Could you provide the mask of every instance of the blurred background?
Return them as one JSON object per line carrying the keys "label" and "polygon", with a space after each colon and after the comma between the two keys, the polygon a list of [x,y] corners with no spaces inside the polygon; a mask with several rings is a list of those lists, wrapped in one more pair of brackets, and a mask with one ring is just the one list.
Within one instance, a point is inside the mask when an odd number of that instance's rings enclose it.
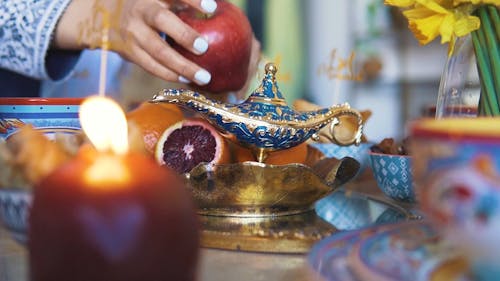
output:
{"label": "blurred background", "polygon": [[[407,27],[407,23],[399,11],[384,5],[382,0],[231,0],[246,12],[251,22],[256,36],[261,42],[265,62],[272,61],[279,65],[279,86],[290,105],[296,99],[305,99],[324,107],[337,103],[348,102],[353,107],[359,110],[370,110],[372,114],[364,128],[368,140],[376,142],[387,137],[402,139],[405,135],[405,123],[413,118],[421,116],[427,107],[435,105],[441,73],[444,67],[447,55],[447,45],[439,45],[439,39],[425,46],[420,46]],[[122,83],[121,91],[125,103],[131,106],[149,98],[160,89],[173,86],[152,77],[132,65]],[[258,83],[260,77],[256,77],[254,85]]]}

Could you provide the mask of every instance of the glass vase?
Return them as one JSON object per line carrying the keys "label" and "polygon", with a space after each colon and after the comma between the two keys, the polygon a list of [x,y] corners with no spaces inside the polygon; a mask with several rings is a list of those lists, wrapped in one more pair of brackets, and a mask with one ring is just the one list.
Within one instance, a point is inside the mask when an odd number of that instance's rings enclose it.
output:
{"label": "glass vase", "polygon": [[456,41],[453,51],[449,56],[446,63],[441,77],[437,100],[435,118],[455,117],[475,117],[477,116],[480,93],[480,83],[476,63],[474,49],[471,36],[467,36],[459,37]]}

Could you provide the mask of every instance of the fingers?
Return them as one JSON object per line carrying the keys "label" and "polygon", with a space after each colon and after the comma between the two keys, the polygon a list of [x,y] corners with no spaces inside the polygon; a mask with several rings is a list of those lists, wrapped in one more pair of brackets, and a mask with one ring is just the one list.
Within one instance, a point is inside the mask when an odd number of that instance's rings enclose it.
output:
{"label": "fingers", "polygon": [[[209,84],[212,75],[207,71],[178,53],[158,34],[161,32],[166,34],[180,45],[191,52],[198,55],[204,54],[208,48],[208,42],[195,30],[185,23],[170,9],[175,5],[174,1],[178,2],[182,1],[185,5],[190,5],[203,12],[215,11],[217,5],[214,0],[160,0],[162,1],[134,2],[136,6],[131,6],[129,18],[121,29],[119,35],[125,49],[121,49],[123,55],[141,66],[147,71],[167,81],[187,83],[193,82],[199,85]],[[133,45],[128,49],[127,44]]]}
{"label": "fingers", "polygon": [[217,3],[213,0],[183,0],[184,3],[186,3],[204,13],[214,13],[217,7]]}
{"label": "fingers", "polygon": [[205,53],[208,48],[208,42],[197,32],[180,19],[171,11],[162,7],[161,9],[149,9],[145,16],[146,23],[151,26],[168,35],[180,45],[195,54],[199,55]]}
{"label": "fingers", "polygon": [[145,70],[155,76],[167,81],[171,81],[174,82],[178,81],[179,75],[171,70],[164,66],[151,56],[143,49],[137,46],[129,51],[132,51],[127,54],[123,54],[124,57],[129,60],[140,66]]}
{"label": "fingers", "polygon": [[139,37],[137,40],[140,48],[141,48],[160,64],[176,73],[177,77],[171,81],[176,81],[186,83],[192,81],[200,85],[204,85],[209,83],[211,79],[211,76],[209,72],[188,60],[177,52],[171,47],[156,33],[152,30],[146,27],[144,27],[142,31],[137,33]]}

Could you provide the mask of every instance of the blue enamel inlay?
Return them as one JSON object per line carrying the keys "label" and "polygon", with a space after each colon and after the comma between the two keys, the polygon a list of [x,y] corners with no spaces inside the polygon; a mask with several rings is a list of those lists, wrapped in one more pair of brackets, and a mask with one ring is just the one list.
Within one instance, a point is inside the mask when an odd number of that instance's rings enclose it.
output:
{"label": "blue enamel inlay", "polygon": [[23,113],[19,113],[13,112],[11,113],[0,113],[0,118],[8,118],[29,119],[50,118],[78,118],[78,112],[72,113],[57,113],[43,112]]}
{"label": "blue enamel inlay", "polygon": [[[289,148],[297,145],[308,139],[322,127],[328,123],[326,122],[319,126],[304,128],[286,124],[292,122],[306,122],[313,118],[331,113],[331,108],[326,108],[315,111],[305,112],[296,111],[288,106],[275,80],[275,70],[266,67],[266,74],[260,86],[250,96],[245,102],[238,104],[226,104],[220,101],[205,98],[202,94],[182,89],[170,89],[162,94],[169,98],[160,100],[165,100],[182,105],[201,114],[208,119],[221,131],[235,137],[238,141],[251,147],[275,150]],[[244,119],[228,117],[232,113]],[[213,110],[211,103],[222,110]],[[189,100],[184,99],[186,95],[192,98]],[[279,124],[279,128],[275,127]]]}
{"label": "blue enamel inlay", "polygon": [[26,124],[30,124],[34,127],[39,129],[48,128],[66,128],[70,130],[79,130],[81,127],[79,120],[79,105],[0,105],[0,138],[4,139],[16,132],[21,127]]}
{"label": "blue enamel inlay", "polygon": [[14,105],[0,105],[0,113],[15,113],[17,114],[22,113],[78,113],[79,105]]}

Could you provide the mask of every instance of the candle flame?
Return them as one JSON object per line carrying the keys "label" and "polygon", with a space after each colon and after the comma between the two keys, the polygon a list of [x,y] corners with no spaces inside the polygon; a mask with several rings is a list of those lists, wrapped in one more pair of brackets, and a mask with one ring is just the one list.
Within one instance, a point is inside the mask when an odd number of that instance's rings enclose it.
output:
{"label": "candle flame", "polygon": [[100,154],[95,160],[88,168],[85,172],[85,178],[88,183],[93,183],[94,187],[99,189],[103,188],[108,190],[113,187],[123,189],[130,180],[130,175],[128,169],[128,167],[123,160],[123,157],[116,157],[115,155],[105,154]]}
{"label": "candle flame", "polygon": [[89,139],[98,151],[111,151],[117,154],[125,154],[128,150],[128,141],[127,122],[125,114],[119,105],[112,99],[102,96],[93,96],[86,99],[81,105],[79,115],[81,125],[83,130]]}

